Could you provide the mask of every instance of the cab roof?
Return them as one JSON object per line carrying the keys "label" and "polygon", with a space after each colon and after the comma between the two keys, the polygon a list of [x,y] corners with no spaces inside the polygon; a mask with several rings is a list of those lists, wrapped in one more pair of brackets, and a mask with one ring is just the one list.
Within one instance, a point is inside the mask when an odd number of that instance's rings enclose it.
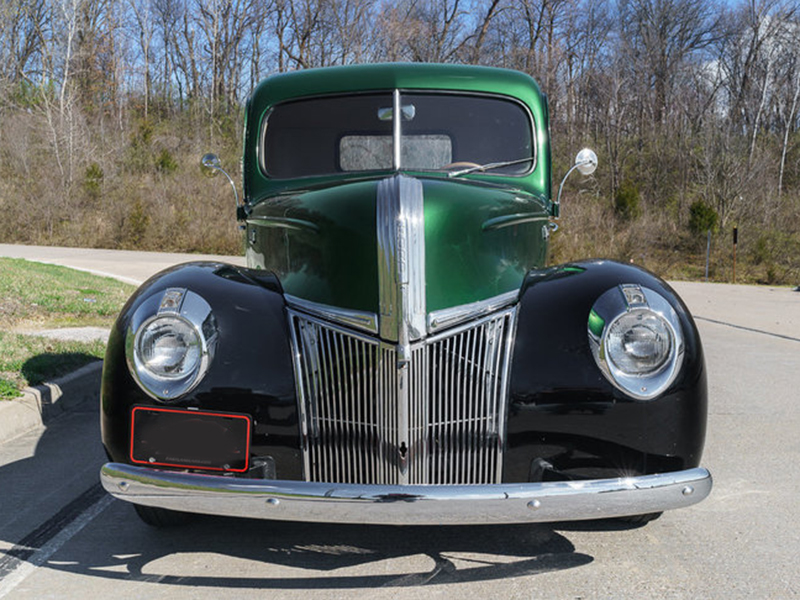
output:
{"label": "cab roof", "polygon": [[251,111],[258,113],[278,103],[295,98],[365,91],[430,89],[455,91],[482,92],[500,94],[517,98],[532,106],[540,100],[540,90],[535,80],[526,74],[511,70],[478,66],[420,63],[389,63],[357,65],[302,70],[270,76],[258,85],[251,98]]}

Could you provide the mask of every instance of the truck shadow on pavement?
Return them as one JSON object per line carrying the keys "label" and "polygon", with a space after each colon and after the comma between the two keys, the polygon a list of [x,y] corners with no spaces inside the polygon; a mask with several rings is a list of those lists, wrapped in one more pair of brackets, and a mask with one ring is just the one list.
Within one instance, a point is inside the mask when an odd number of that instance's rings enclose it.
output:
{"label": "truck shadow on pavement", "polygon": [[[0,480],[15,492],[9,502],[17,507],[36,506],[40,485],[15,485],[42,471],[42,463],[52,463],[57,472],[67,473],[75,457],[62,451],[66,444],[73,447],[79,440],[63,438],[64,431],[76,429],[79,422],[91,421],[90,430],[78,436],[86,440],[85,489],[59,512],[25,537],[0,535],[0,539],[15,546],[0,554],[0,581],[18,565],[28,561],[41,568],[119,582],[151,582],[170,586],[243,589],[330,590],[427,586],[490,581],[538,575],[586,566],[594,561],[593,556],[576,551],[574,544],[560,532],[623,532],[634,527],[616,521],[482,526],[371,526],[251,520],[198,515],[184,526],[157,530],[142,523],[129,504],[107,497],[96,478],[103,459],[97,428],[97,406],[84,404],[43,431],[34,456],[0,467]],[[51,554],[45,551],[50,539],[72,522],[88,514],[93,513],[72,537]]]}
{"label": "truck shadow on pavement", "polygon": [[[104,457],[97,429],[97,403],[86,403],[56,419],[40,434],[34,455],[0,466],[0,488],[6,488],[5,508],[30,513],[53,514],[53,506],[42,508],[39,490],[53,487],[54,479],[75,480],[76,460],[84,474],[68,486],[72,491],[60,500],[61,511],[45,522],[29,520],[33,529],[26,537],[24,529],[12,527],[0,539],[14,547],[0,554],[0,580],[18,565],[28,561],[36,567],[114,581],[152,582],[181,587],[300,590],[422,586],[489,581],[535,575],[580,567],[594,562],[593,556],[579,552],[562,531],[616,531],[621,533],[634,527],[613,521],[571,523],[480,526],[405,527],[302,523],[198,516],[181,528],[154,529],[141,522],[129,504],[108,498],[96,480]],[[45,550],[50,540],[72,522],[86,521],[65,543],[49,553]]]}
{"label": "truck shadow on pavement", "polygon": [[583,566],[594,561],[592,556],[576,552],[572,543],[547,525],[526,525],[439,527],[348,526],[199,517],[186,527],[156,530],[138,522],[131,507],[115,501],[96,523],[81,534],[81,544],[71,544],[46,563],[49,568],[96,577],[173,585],[217,588],[332,589],[417,586],[486,581],[541,574]]}
{"label": "truck shadow on pavement", "polygon": [[32,387],[73,372],[81,367],[99,360],[96,356],[81,352],[45,352],[34,356],[25,361],[21,368],[21,373]]}

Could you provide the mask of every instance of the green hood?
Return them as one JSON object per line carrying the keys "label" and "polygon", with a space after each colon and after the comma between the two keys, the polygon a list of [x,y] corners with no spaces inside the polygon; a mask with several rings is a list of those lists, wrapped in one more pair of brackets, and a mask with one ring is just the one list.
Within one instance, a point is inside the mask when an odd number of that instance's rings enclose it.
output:
{"label": "green hood", "polygon": [[[424,272],[424,278],[417,284],[427,313],[485,300],[518,289],[526,272],[531,268],[544,265],[546,251],[546,228],[548,216],[545,201],[518,189],[475,181],[429,177],[389,176],[329,184],[319,187],[275,196],[257,204],[248,220],[247,255],[250,266],[274,271],[279,277],[286,293],[301,299],[342,309],[381,314],[382,286],[393,285],[380,273],[388,251],[401,255],[414,254],[418,260],[416,270]],[[424,234],[414,238],[413,242],[392,251],[402,209],[388,202],[386,197],[393,181],[406,182],[399,190],[416,190],[424,223],[416,224]],[[399,191],[400,196],[408,196],[408,191]]]}

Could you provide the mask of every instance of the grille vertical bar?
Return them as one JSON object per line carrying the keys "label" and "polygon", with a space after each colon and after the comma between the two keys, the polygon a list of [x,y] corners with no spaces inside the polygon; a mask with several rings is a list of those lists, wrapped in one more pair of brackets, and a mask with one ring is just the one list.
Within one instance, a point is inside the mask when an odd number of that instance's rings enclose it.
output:
{"label": "grille vertical bar", "polygon": [[[414,484],[475,484],[501,481],[506,401],[516,311],[514,307],[411,345],[410,361],[399,364],[395,346],[290,309],[290,316],[300,408],[306,478],[311,481],[354,483],[397,484],[404,480]],[[400,393],[400,385],[408,385],[408,394]],[[405,462],[406,476],[400,476]]]}

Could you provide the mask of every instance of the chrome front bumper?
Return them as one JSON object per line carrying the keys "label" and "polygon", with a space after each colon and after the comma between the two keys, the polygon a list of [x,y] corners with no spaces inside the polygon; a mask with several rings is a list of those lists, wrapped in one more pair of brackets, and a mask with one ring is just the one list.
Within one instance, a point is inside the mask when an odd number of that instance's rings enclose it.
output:
{"label": "chrome front bumper", "polygon": [[407,525],[442,525],[548,522],[595,519],[651,513],[689,506],[707,498],[712,486],[712,477],[706,469],[698,468],[663,474],[634,477],[582,481],[481,485],[367,485],[248,479],[164,471],[109,462],[101,469],[101,480],[105,489],[116,498],[139,504],[196,513],[293,521]]}

